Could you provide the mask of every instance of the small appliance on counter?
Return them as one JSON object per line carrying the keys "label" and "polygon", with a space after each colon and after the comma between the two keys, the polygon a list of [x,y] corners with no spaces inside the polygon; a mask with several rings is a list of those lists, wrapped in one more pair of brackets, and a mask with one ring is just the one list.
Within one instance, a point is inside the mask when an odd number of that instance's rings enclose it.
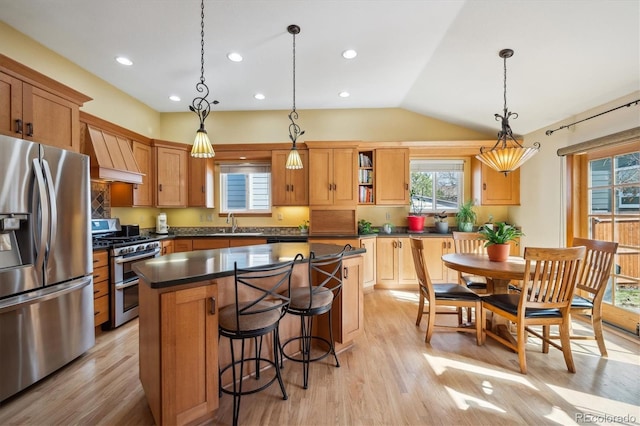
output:
{"label": "small appliance on counter", "polygon": [[156,226],[156,234],[164,234],[164,235],[168,234],[169,227],[167,223],[167,217],[165,213],[161,213],[157,215]]}

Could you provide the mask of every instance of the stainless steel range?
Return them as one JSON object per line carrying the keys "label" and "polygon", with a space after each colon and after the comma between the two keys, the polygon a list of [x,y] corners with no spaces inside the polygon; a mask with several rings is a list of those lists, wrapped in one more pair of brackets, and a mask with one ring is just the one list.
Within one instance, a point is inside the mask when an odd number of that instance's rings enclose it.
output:
{"label": "stainless steel range", "polygon": [[138,278],[132,269],[132,265],[136,262],[160,256],[160,244],[158,240],[147,236],[131,235],[131,230],[126,237],[122,235],[123,231],[118,219],[93,219],[92,224],[93,244],[94,248],[104,247],[109,250],[110,315],[109,326],[115,328],[138,316]]}

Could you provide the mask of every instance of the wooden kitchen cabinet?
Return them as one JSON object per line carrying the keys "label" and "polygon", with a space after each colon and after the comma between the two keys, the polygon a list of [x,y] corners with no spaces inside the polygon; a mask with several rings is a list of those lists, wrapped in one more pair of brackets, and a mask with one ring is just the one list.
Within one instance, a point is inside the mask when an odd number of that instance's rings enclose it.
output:
{"label": "wooden kitchen cabinet", "polygon": [[173,242],[173,252],[175,253],[192,251],[193,249],[193,240],[189,239],[175,239]]}
{"label": "wooden kitchen cabinet", "polygon": [[155,156],[155,181],[156,207],[187,207],[188,202],[187,195],[188,163],[188,146],[181,144],[154,140],[153,144]]}
{"label": "wooden kitchen cabinet", "polygon": [[0,54],[0,134],[33,141],[77,152],[80,152],[80,132],[79,109],[90,98]]}
{"label": "wooden kitchen cabinet", "polygon": [[417,281],[411,250],[410,241],[408,237],[380,237],[376,239],[376,286],[384,288],[391,288],[414,287]]}
{"label": "wooden kitchen cabinet", "polygon": [[476,204],[485,205],[520,205],[520,170],[518,169],[508,174],[507,176],[492,169],[483,163],[473,157],[471,162],[472,170],[472,182],[473,198]]}
{"label": "wooden kitchen cabinet", "polygon": [[287,158],[290,150],[273,150],[271,159],[272,163],[271,167],[272,189],[272,204],[275,206],[305,206],[309,204],[309,176],[308,155],[306,150],[298,150],[303,164],[303,169],[288,170],[285,166]]}
{"label": "wooden kitchen cabinet", "polygon": [[375,149],[375,174],[376,178],[375,185],[375,204],[380,205],[409,205],[409,199],[410,166],[409,161],[409,149],[405,148],[395,148],[391,149]]}
{"label": "wooden kitchen cabinet", "polygon": [[93,252],[93,276],[94,298],[94,327],[97,327],[109,320],[109,279],[108,252],[105,250]]}
{"label": "wooden kitchen cabinet", "polygon": [[131,145],[133,156],[138,166],[139,171],[143,174],[141,184],[134,184],[119,182],[112,182],[110,186],[111,194],[111,205],[114,207],[153,207],[153,162],[152,147],[148,145],[134,140]]}
{"label": "wooden kitchen cabinet", "polygon": [[174,241],[172,240],[162,240],[161,243],[161,255],[165,255],[172,254],[174,251]]}
{"label": "wooden kitchen cabinet", "polygon": [[374,285],[376,284],[376,238],[374,237],[360,239],[360,247],[365,249],[367,251],[363,256],[363,286],[365,290],[370,289],[372,290]]}
{"label": "wooden kitchen cabinet", "polygon": [[457,272],[446,267],[442,261],[442,256],[445,254],[454,253],[455,249],[453,239],[452,237],[432,237],[428,238],[421,238],[424,244],[425,262],[431,279],[433,283],[458,283],[458,276]]}
{"label": "wooden kitchen cabinet", "polygon": [[146,283],[140,282],[139,341],[140,379],[156,424],[161,425],[184,425],[212,415],[218,407],[219,400],[218,389],[218,327],[217,304],[217,284],[207,281],[198,286],[181,290],[164,292],[158,289],[153,289]]}
{"label": "wooden kitchen cabinet", "polygon": [[319,206],[347,206],[356,207],[358,200],[357,158],[358,152],[352,148],[338,148],[334,149],[322,148],[309,149],[309,174],[312,178],[309,182],[309,204]]}
{"label": "wooden kitchen cabinet", "polygon": [[205,159],[188,156],[189,170],[188,197],[188,203],[189,207],[200,207],[215,208],[214,195],[214,163],[213,159]]}

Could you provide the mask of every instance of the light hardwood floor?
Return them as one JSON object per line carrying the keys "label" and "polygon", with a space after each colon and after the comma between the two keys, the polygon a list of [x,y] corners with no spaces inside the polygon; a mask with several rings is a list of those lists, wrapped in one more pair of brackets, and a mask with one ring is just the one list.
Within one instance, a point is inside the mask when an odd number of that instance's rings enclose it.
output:
{"label": "light hardwood floor", "polygon": [[[424,343],[425,324],[414,326],[417,309],[417,293],[378,290],[365,296],[365,333],[358,338],[354,348],[340,354],[341,368],[330,365],[330,358],[311,365],[309,390],[301,388],[301,366],[288,363],[283,371],[289,399],[283,402],[276,384],[263,392],[242,398],[240,423],[250,425],[488,425],[593,423],[594,415],[601,420],[596,423],[613,423],[611,416],[626,416],[626,424],[638,424],[640,420],[640,364],[638,339],[625,337],[609,329],[605,330],[609,359],[601,358],[595,341],[573,341],[572,346],[577,369],[576,375],[567,371],[561,352],[552,348],[549,354],[541,354],[539,341],[532,338],[527,347],[528,375],[519,374],[517,356],[489,338],[483,347],[478,347],[472,334],[449,332],[435,332],[430,346]],[[0,405],[0,425],[152,425],[153,420],[138,378],[138,346],[137,319],[116,330],[102,333],[89,352],[63,369]],[[217,417],[204,424],[231,424],[231,396],[223,395]],[[575,320],[574,330],[579,331],[589,325]]]}

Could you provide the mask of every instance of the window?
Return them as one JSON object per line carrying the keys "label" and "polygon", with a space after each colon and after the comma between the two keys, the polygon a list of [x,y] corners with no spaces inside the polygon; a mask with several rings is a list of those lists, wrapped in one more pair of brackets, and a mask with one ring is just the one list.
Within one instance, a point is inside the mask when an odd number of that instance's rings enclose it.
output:
{"label": "window", "polygon": [[271,213],[271,176],[269,164],[225,164],[220,166],[220,197],[221,213]]}
{"label": "window", "polygon": [[410,161],[411,203],[411,212],[419,214],[447,211],[456,211],[459,207],[463,198],[463,181],[464,160],[435,160],[413,159]]}

